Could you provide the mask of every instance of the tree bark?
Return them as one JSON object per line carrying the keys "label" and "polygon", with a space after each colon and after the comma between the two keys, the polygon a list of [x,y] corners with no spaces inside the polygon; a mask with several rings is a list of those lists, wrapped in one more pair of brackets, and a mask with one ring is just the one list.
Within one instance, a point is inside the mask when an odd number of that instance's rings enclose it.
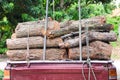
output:
{"label": "tree bark", "polygon": [[[116,34],[112,32],[111,33],[107,33],[103,32],[105,33],[97,32],[89,32],[88,34],[89,42],[98,40],[99,41],[103,41],[107,42],[110,41],[108,42],[115,41],[117,40],[117,38]],[[70,39],[66,40],[62,43],[59,44],[60,48],[68,48],[75,47],[79,46],[79,36],[78,38]],[[86,35],[84,32],[84,35],[83,33],[81,37],[82,37],[81,41],[82,39],[82,44],[85,44],[86,42]]]}
{"label": "tree bark", "polygon": [[[49,38],[53,38],[65,35],[66,34],[70,34],[68,33],[79,31],[79,24],[78,23],[80,22],[76,21],[72,21],[74,22],[70,25],[69,26],[69,27],[62,28],[59,30],[54,30],[47,32],[47,37]],[[103,32],[108,32],[113,29],[113,25],[112,24],[108,24],[100,25],[99,23],[99,25],[95,23],[89,24],[86,23],[86,25],[82,25],[82,30],[85,30],[85,26],[89,27],[89,30]]]}
{"label": "tree bark", "polygon": [[64,4],[64,0],[60,0],[60,6],[62,10],[64,6],[63,7]]}
{"label": "tree bark", "polygon": [[[6,41],[7,47],[9,49],[26,49],[27,48],[27,44],[28,38],[18,38],[14,39],[7,39],[7,43]],[[43,39],[44,41],[43,37],[29,37],[29,47],[32,48],[43,48]],[[47,44],[46,44],[48,48],[50,48],[59,47],[59,43],[63,42],[62,41],[62,39],[60,38],[57,38],[53,39],[47,39]]]}
{"label": "tree bark", "polygon": [[[103,60],[109,60],[112,52],[112,46],[103,42],[97,41],[93,42],[92,42],[89,47],[89,49],[90,59]],[[79,51],[80,51],[78,47],[76,48],[71,48],[69,49],[69,53],[68,54],[70,59],[77,60],[79,60],[79,55],[80,55]],[[86,48],[88,47],[85,46],[83,47],[82,48],[82,57],[83,59],[87,59],[87,53]],[[91,46],[94,44],[96,46]]]}
{"label": "tree bark", "polygon": [[[64,49],[47,49],[46,52],[46,60],[59,60],[64,59],[64,55],[66,54],[66,50]],[[26,60],[27,54],[27,50],[8,50],[7,52],[7,56],[8,56],[10,60],[15,61],[19,61]],[[32,60],[42,60],[43,53],[43,49],[30,49],[29,52],[29,59]]]}
{"label": "tree bark", "polygon": [[[90,24],[95,24],[93,23],[98,24],[100,24],[101,25],[105,23],[106,23],[106,19],[105,16],[97,16],[95,17],[90,18],[86,19],[82,19],[81,21],[82,25],[83,26],[87,25],[89,23]],[[60,24],[60,28],[64,28],[70,26],[72,23],[73,25],[74,20],[68,20],[70,21],[61,22]],[[78,23],[77,22],[77,24],[78,24]],[[86,23],[87,23],[87,24],[86,24]]]}
{"label": "tree bark", "polygon": [[[27,37],[28,33],[28,29],[29,31],[29,36],[42,36],[47,32],[44,31],[45,21],[43,20],[38,20],[40,21],[29,22],[19,23],[16,28],[15,30],[16,36],[17,38],[26,37]],[[58,22],[56,21],[49,21],[48,24],[48,32],[52,30],[59,30],[60,28],[60,26]]]}

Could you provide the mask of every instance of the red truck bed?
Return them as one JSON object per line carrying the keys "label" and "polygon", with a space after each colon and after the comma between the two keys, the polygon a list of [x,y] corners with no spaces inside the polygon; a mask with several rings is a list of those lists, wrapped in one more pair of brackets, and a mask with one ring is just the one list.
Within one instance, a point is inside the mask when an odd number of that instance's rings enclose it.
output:
{"label": "red truck bed", "polygon": [[[47,62],[34,63],[36,62],[32,63],[28,67],[26,63],[16,63],[12,64],[14,63],[8,64],[9,65],[5,68],[9,70],[10,70],[10,80],[84,80],[83,76],[84,77],[85,76],[87,80],[88,80],[88,74],[89,68],[87,64],[84,64],[83,66],[83,62],[49,62],[51,63]],[[91,61],[93,72],[94,70],[95,75],[97,79],[98,80],[118,80],[114,78],[116,78],[116,76],[110,77],[109,74],[109,70],[111,69],[115,69],[111,62],[107,61],[93,61],[92,63]],[[94,78],[92,72],[91,73],[90,80],[94,80]]]}

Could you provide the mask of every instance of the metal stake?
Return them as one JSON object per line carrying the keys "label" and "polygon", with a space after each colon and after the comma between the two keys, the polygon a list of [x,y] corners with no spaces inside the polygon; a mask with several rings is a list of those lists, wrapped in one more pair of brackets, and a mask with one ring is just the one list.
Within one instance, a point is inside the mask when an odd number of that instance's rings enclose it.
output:
{"label": "metal stake", "polygon": [[55,14],[54,16],[55,8],[55,1],[53,0],[53,20],[55,20]]}
{"label": "metal stake", "polygon": [[30,56],[29,51],[29,35],[30,27],[28,25],[28,29],[27,40],[27,54],[26,58],[27,62],[27,66],[28,68],[30,64],[29,59]]}
{"label": "metal stake", "polygon": [[79,60],[82,61],[82,47],[81,34],[81,9],[80,4],[80,0],[78,1],[79,7],[79,45],[80,55]]}
{"label": "metal stake", "polygon": [[47,1],[46,4],[46,12],[45,25],[45,32],[44,39],[44,43],[43,56],[43,60],[47,59],[46,58],[46,39],[47,41],[46,37],[47,38],[46,34],[48,25],[48,4],[49,0],[45,0]]}

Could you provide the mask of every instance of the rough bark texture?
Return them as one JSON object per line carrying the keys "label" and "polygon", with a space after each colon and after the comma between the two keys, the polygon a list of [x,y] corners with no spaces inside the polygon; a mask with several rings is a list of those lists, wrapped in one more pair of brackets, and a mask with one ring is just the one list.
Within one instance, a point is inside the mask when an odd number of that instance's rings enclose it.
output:
{"label": "rough bark texture", "polygon": [[[111,32],[112,33],[108,33],[94,32],[90,32],[88,33],[89,41],[89,42],[98,40],[99,41],[106,41],[104,42],[116,41],[117,39],[117,37],[115,33]],[[61,43],[58,45],[62,48],[66,48],[75,47],[79,46],[79,38],[73,38],[75,39],[70,39],[66,40],[62,43]],[[86,42],[86,34],[82,34],[82,38],[81,41],[82,39],[82,44],[85,44]]]}
{"label": "rough bark texture", "polygon": [[[34,22],[36,21],[31,22],[27,22],[21,23],[18,24],[15,30],[16,36],[18,38],[22,37],[26,37],[28,34],[28,29],[29,31],[29,36],[42,36],[47,32],[44,31],[45,21],[44,20],[40,20],[38,21]],[[59,30],[60,28],[60,26],[58,22],[56,21],[49,21],[48,24],[48,32],[52,30]]]}
{"label": "rough bark texture", "polygon": [[[7,44],[7,48],[10,49],[26,49],[27,48],[27,44],[28,38],[17,38],[15,39],[7,39],[7,43],[6,41]],[[43,39],[44,41],[43,37],[29,37],[29,47],[32,48],[43,48]],[[60,38],[57,38],[53,39],[47,39],[47,47],[54,47],[52,48],[56,47],[59,47],[59,43],[63,42],[62,41],[62,39]]]}
{"label": "rough bark texture", "polygon": [[[106,23],[106,19],[105,16],[95,16],[97,17],[93,17],[88,19],[82,19],[81,22],[83,27],[84,25],[85,27],[86,23],[92,24],[96,23],[97,24],[103,25],[102,24]],[[60,24],[60,28],[64,28],[70,26],[74,21],[75,20],[71,20],[69,21],[61,22]]]}
{"label": "rough bark texture", "polygon": [[[59,60],[64,59],[64,55],[66,54],[66,50],[64,49],[47,49],[46,52],[46,60]],[[19,61],[26,60],[27,54],[27,50],[8,50],[7,52],[7,56],[8,56],[10,60],[17,61]],[[42,60],[43,50],[44,49],[30,49],[29,52],[30,56],[29,54],[29,59],[32,60]]]}
{"label": "rough bark texture", "polygon": [[[89,50],[90,58],[93,59],[101,60],[108,59],[106,60],[110,59],[110,58],[112,51],[112,46],[110,46],[110,45],[103,42],[97,41],[90,43]],[[69,51],[68,55],[69,53],[69,58],[74,60],[78,60],[79,58],[80,53],[79,52],[79,48],[71,48],[70,47]],[[88,47],[85,46],[83,47],[82,48],[82,57],[83,59],[87,59],[87,53],[86,48]]]}
{"label": "rough bark texture", "polygon": [[[68,27],[62,28],[59,30],[54,30],[47,32],[47,37],[49,38],[53,38],[65,35],[66,34],[70,34],[68,33],[79,31],[79,22],[77,21],[73,21]],[[82,25],[82,30],[85,30],[85,26],[89,27],[89,30],[103,32],[108,32],[113,29],[113,25],[111,24],[106,24],[102,25],[93,23],[91,24],[87,24],[86,22],[86,25]]]}
{"label": "rough bark texture", "polygon": [[91,42],[90,45],[91,47],[95,48],[101,52],[101,53],[105,53],[105,55],[110,56],[112,52],[112,46],[109,44],[99,41],[93,41],[95,42]]}

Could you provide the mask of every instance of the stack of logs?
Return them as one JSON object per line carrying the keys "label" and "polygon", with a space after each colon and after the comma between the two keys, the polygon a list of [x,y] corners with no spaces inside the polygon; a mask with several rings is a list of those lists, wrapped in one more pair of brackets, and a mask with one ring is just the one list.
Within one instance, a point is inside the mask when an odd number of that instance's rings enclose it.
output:
{"label": "stack of logs", "polygon": [[[42,60],[43,52],[44,35],[48,36],[47,37],[47,41],[46,46],[47,47],[46,52],[46,60],[61,60],[65,59],[78,60],[79,58],[80,51],[79,48],[79,39],[80,41],[79,34],[79,21],[76,21],[72,20],[59,23],[57,21],[49,19],[48,22],[48,28],[46,33],[44,30],[45,21],[43,20],[29,22],[19,23],[16,28],[15,31],[16,32],[12,35],[11,39],[7,39],[7,48],[9,49],[7,52],[7,54],[10,60],[18,61],[19,60],[25,60],[28,58],[31,60]],[[81,21],[82,37],[81,35],[82,47],[82,57],[83,59],[87,59],[87,55],[89,52],[91,60],[92,59],[101,60],[109,60],[112,52],[112,46],[108,43],[117,40],[117,37],[115,33],[109,31],[113,30],[113,25],[111,24],[107,24],[106,21],[105,17],[101,16],[99,17],[95,17],[87,19],[82,19]],[[86,35],[88,36],[89,44],[89,49],[87,49],[86,44]],[[85,30],[87,26],[89,29],[89,31],[87,35]],[[27,49],[28,45],[29,43],[29,49]]]}

